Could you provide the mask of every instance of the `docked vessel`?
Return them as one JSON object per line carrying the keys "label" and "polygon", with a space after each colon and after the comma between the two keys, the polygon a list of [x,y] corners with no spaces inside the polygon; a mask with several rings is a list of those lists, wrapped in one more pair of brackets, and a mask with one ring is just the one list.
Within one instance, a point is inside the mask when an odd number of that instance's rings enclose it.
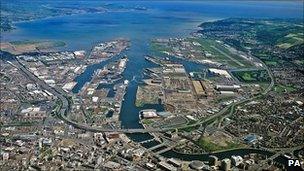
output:
{"label": "docked vessel", "polygon": [[155,109],[144,109],[146,110],[141,110],[139,113],[139,117],[140,119],[147,118],[153,118],[158,117],[157,112]]}

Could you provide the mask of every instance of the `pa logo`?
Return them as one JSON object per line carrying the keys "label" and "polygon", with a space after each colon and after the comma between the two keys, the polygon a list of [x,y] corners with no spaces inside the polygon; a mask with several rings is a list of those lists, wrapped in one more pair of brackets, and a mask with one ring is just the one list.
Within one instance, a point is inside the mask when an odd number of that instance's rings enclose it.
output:
{"label": "pa logo", "polygon": [[289,159],[288,162],[288,166],[292,166],[296,167],[297,166],[301,166],[301,164],[300,160],[295,160]]}

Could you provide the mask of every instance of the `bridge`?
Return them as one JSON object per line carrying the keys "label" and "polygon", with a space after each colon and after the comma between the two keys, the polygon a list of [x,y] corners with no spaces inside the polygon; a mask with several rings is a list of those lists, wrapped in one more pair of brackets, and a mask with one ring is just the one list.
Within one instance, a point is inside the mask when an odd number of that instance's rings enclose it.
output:
{"label": "bridge", "polygon": [[153,146],[147,149],[151,151],[152,151],[164,146],[168,145],[169,141],[166,141],[162,142],[162,143],[155,146]]}
{"label": "bridge", "polygon": [[170,146],[166,148],[155,153],[158,155],[159,155],[168,151],[169,151],[175,147],[176,146]]}

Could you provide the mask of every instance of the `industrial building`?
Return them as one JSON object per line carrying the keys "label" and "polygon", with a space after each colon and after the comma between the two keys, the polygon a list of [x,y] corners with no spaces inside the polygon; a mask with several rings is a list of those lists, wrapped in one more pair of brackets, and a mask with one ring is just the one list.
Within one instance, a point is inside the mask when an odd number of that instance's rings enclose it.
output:
{"label": "industrial building", "polygon": [[215,88],[219,91],[236,91],[240,89],[242,87],[239,85],[216,85],[216,87]]}
{"label": "industrial building", "polygon": [[192,81],[195,91],[198,97],[200,98],[207,95],[206,94],[206,93],[201,83],[199,82],[201,81]]}

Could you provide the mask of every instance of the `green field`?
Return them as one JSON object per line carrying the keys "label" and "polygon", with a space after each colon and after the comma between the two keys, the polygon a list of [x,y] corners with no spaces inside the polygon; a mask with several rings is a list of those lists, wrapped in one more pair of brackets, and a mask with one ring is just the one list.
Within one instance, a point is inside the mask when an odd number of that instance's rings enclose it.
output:
{"label": "green field", "polygon": [[154,121],[150,119],[143,119],[141,120],[142,124],[146,125],[150,125],[150,124],[154,123]]}
{"label": "green field", "polygon": [[304,34],[299,32],[300,33],[291,33],[278,40],[277,46],[284,49],[290,48],[290,47],[304,43]]}
{"label": "green field", "polygon": [[231,73],[240,81],[246,83],[261,83],[270,82],[270,78],[266,70],[251,70],[249,71],[232,71]]}
{"label": "green field", "polygon": [[221,150],[225,150],[238,148],[242,147],[242,144],[237,143],[233,142],[224,142],[228,145],[224,146],[220,146],[220,145],[215,143],[210,140],[208,139],[210,138],[200,138],[197,143],[198,143],[199,146],[205,150],[209,152],[212,152]]}
{"label": "green field", "polygon": [[277,66],[278,64],[278,62],[274,60],[264,60],[264,63],[268,66]]}
{"label": "green field", "polygon": [[291,85],[275,85],[274,88],[275,91],[279,93],[281,93],[288,92],[286,93],[292,92],[298,90]]}

